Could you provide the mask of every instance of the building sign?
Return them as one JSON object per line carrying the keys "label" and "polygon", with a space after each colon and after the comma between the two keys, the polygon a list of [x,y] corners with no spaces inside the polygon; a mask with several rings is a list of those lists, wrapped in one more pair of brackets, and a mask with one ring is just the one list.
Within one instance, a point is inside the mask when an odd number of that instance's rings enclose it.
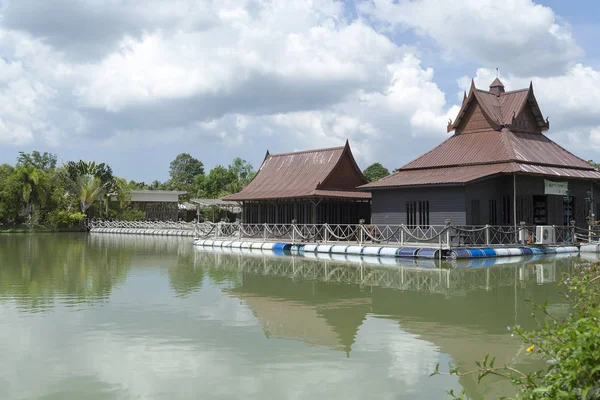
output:
{"label": "building sign", "polygon": [[568,193],[568,182],[557,182],[546,180],[544,180],[545,184],[545,194],[550,195],[557,195],[566,196]]}

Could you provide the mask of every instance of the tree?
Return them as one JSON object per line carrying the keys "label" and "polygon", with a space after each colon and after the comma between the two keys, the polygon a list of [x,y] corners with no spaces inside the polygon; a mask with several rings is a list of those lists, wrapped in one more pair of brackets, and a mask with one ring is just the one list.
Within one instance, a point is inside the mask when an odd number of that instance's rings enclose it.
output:
{"label": "tree", "polygon": [[365,176],[369,181],[369,182],[373,182],[378,180],[388,175],[389,175],[389,170],[384,167],[379,163],[373,163],[363,171],[363,172]]}
{"label": "tree", "polygon": [[104,192],[104,188],[100,179],[100,178],[89,175],[82,175],[78,178],[77,182],[79,189],[79,199],[82,213],[85,214],[94,201],[101,198]]}
{"label": "tree", "polygon": [[71,182],[75,182],[75,185],[82,212],[85,214],[88,209],[95,200],[103,199],[106,211],[108,215],[108,205],[111,197],[114,196],[118,197],[121,203],[126,202],[121,195],[127,196],[129,190],[125,181],[117,179],[113,175],[111,167],[103,163],[98,164],[81,160],[78,162],[71,161],[67,163],[66,168],[67,174]]}
{"label": "tree", "polygon": [[170,176],[171,184],[177,187],[183,185],[193,185],[194,179],[198,175],[204,175],[204,166],[202,162],[193,157],[188,153],[180,153],[170,164]]}
{"label": "tree", "polygon": [[0,165],[0,223],[13,222],[17,220],[23,205],[22,195],[23,191],[23,185],[15,172],[15,168],[7,164]]}
{"label": "tree", "polygon": [[206,196],[210,198],[218,198],[230,193],[227,190],[234,180],[233,174],[227,169],[221,165],[217,165],[211,170],[209,174],[204,180],[203,185],[204,191]]}
{"label": "tree", "polygon": [[600,164],[597,163],[593,160],[588,160],[588,163],[592,166],[597,170],[600,170]]}
{"label": "tree", "polygon": [[47,199],[50,192],[48,178],[45,172],[31,164],[17,167],[15,171],[19,180],[22,184],[22,199],[25,204],[29,219],[29,224],[33,223],[33,216],[36,206],[41,207]]}
{"label": "tree", "polygon": [[233,162],[229,165],[228,170],[232,177],[232,181],[228,190],[229,192],[234,193],[238,192],[244,188],[248,184],[255,174],[252,164],[238,157],[231,161]]}
{"label": "tree", "polygon": [[56,169],[57,161],[57,156],[51,153],[45,152],[42,154],[37,151],[34,151],[30,154],[28,154],[20,151],[17,160],[17,166],[33,166],[43,171],[47,171],[52,169]]}

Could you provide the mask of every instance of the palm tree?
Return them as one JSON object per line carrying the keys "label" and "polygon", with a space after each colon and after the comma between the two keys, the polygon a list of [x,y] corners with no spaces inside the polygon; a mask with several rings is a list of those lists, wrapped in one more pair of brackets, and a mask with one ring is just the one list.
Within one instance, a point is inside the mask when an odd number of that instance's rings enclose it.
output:
{"label": "palm tree", "polygon": [[88,175],[81,175],[77,180],[79,191],[79,199],[81,207],[82,213],[85,214],[94,201],[100,198],[103,194],[104,188],[99,178]]}
{"label": "palm tree", "polygon": [[18,167],[17,172],[19,179],[23,184],[23,189],[22,198],[26,206],[26,209],[29,216],[29,224],[32,224],[34,207],[37,205],[43,205],[48,197],[48,180],[45,172],[31,165]]}

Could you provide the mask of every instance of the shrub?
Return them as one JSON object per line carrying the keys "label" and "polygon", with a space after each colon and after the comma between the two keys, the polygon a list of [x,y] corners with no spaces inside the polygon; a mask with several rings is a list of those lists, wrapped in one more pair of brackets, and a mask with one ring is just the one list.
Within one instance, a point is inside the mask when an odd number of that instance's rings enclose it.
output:
{"label": "shrub", "polygon": [[[524,373],[511,365],[495,366],[495,360],[487,356],[480,362],[476,362],[477,369],[467,372],[461,372],[457,366],[451,366],[450,375],[478,374],[478,381],[489,375],[496,375],[510,380],[517,389],[516,399],[578,399],[585,400],[600,399],[600,263],[578,265],[560,284],[565,290],[565,298],[572,304],[572,311],[564,318],[555,317],[548,312],[546,305],[534,305],[535,309],[542,312],[543,318],[538,318],[532,313],[538,327],[531,331],[525,331],[518,326],[511,328],[524,342],[519,354],[524,351],[528,356],[536,356],[547,362],[547,368],[529,373]],[[464,399],[464,392],[458,395],[448,392],[454,399]],[[438,365],[432,375],[440,374]]]}
{"label": "shrub", "polygon": [[84,213],[78,212],[74,212],[63,210],[53,210],[47,214],[46,219],[46,223],[50,226],[54,228],[66,227],[70,227],[81,222],[85,217]]}
{"label": "shrub", "polygon": [[145,212],[129,208],[125,208],[127,209],[111,210],[109,211],[109,215],[111,219],[119,220],[124,221],[137,221],[145,219]]}

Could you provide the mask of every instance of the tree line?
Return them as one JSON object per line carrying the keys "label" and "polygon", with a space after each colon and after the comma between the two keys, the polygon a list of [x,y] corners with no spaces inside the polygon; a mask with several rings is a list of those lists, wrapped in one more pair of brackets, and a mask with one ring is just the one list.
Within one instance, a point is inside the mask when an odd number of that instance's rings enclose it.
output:
{"label": "tree line", "polygon": [[51,153],[34,151],[30,153],[19,152],[15,165],[5,164],[0,165],[0,225],[44,225],[52,227],[63,227],[76,225],[86,218],[98,217],[125,220],[135,220],[144,219],[144,213],[131,207],[131,190],[176,190],[188,192],[181,199],[187,200],[191,198],[217,198],[239,191],[251,180],[255,173],[251,164],[240,158],[235,158],[228,167],[217,165],[206,174],[203,163],[187,153],[178,154],[170,164],[169,179],[165,182],[154,181],[150,184],[126,180],[113,174],[112,168],[108,164],[81,160],[67,162],[58,166],[57,156]]}
{"label": "tree line", "polygon": [[188,192],[183,197],[184,199],[195,198],[220,198],[239,191],[248,184],[255,174],[252,164],[238,157],[233,160],[227,167],[218,164],[206,174],[203,163],[188,153],[181,153],[170,163],[169,178],[165,183],[156,180],[149,184],[142,182],[131,181],[127,184],[131,189],[144,190],[176,190]]}
{"label": "tree line", "polygon": [[[20,152],[15,165],[4,164],[0,165],[0,224],[16,225],[25,223],[31,225],[44,225],[55,227],[74,225],[86,218],[98,217],[127,220],[144,219],[144,214],[131,207],[131,190],[175,190],[188,192],[181,199],[186,200],[193,198],[219,198],[242,190],[252,179],[256,172],[249,162],[238,157],[227,166],[217,165],[206,173],[203,162],[187,153],[180,153],[169,165],[169,179],[164,182],[156,180],[148,184],[144,182],[129,181],[114,175],[111,167],[107,164],[81,160],[67,162],[58,166],[56,154],[34,151],[30,153]],[[363,171],[369,181],[374,181],[388,175],[389,171],[379,163],[374,163]]]}

